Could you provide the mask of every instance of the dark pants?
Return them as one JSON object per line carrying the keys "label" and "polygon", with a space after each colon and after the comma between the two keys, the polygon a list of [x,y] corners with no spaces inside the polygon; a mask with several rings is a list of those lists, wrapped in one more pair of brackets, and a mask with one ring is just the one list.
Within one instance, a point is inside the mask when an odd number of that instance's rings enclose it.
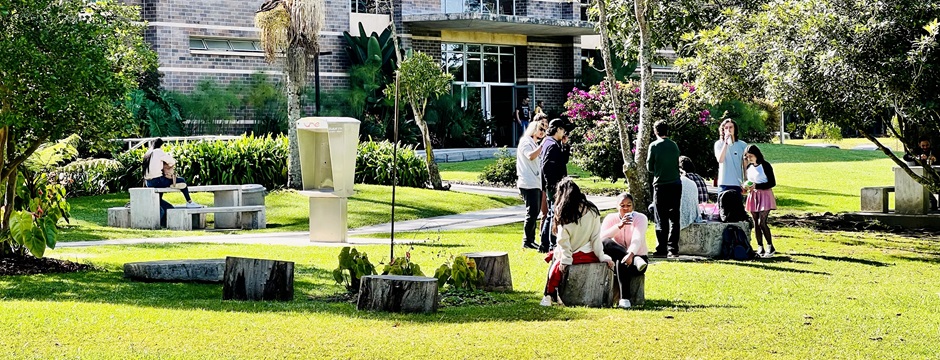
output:
{"label": "dark pants", "polygon": [[678,245],[680,229],[679,226],[679,215],[682,189],[680,181],[674,183],[658,185],[654,185],[654,206],[656,210],[654,213],[656,222],[656,232],[658,243],[656,249],[656,253],[661,254],[671,253],[678,254]]}
{"label": "dark pants", "polygon": [[[628,250],[617,242],[611,239],[603,240],[604,253],[611,257],[615,263],[615,273],[619,284],[621,297],[623,299],[631,299],[633,294],[629,294],[629,283],[631,278],[645,273],[646,269],[639,271],[635,265],[635,263],[628,266],[622,262],[622,259],[627,256]],[[644,255],[642,256],[638,255],[633,258],[642,258],[648,262],[649,260],[648,256]]]}
{"label": "dark pants", "polygon": [[541,243],[539,249],[540,252],[547,252],[553,249],[556,244],[556,237],[552,232],[552,225],[554,214],[554,187],[546,188],[546,198],[548,209],[547,217],[542,223],[540,241]]}
{"label": "dark pants", "polygon": [[526,215],[524,221],[524,243],[523,245],[535,243],[535,231],[541,208],[541,195],[542,193],[540,189],[523,189],[519,189],[524,201],[526,209]]}
{"label": "dark pants", "polygon": [[[156,188],[168,188],[172,183],[171,179],[162,176],[155,178],[146,180],[147,187]],[[191,200],[190,194],[188,188],[180,189],[187,202],[190,202]],[[186,181],[181,177],[177,177],[177,183],[185,183]],[[161,202],[163,193],[160,193]]]}
{"label": "dark pants", "polygon": [[742,187],[738,186],[723,185],[719,185],[719,194],[722,192],[729,190],[734,190],[739,193],[743,191]]}

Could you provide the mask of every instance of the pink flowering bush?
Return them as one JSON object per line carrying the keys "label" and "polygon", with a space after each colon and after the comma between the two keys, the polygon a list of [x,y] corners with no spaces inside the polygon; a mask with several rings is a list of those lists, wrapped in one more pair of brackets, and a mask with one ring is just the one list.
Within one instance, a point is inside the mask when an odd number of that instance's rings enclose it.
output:
{"label": "pink flowering bush", "polygon": [[[575,89],[569,92],[565,107],[567,117],[578,126],[571,134],[572,146],[572,159],[575,164],[596,176],[615,181],[623,177],[623,166],[617,120],[612,112],[612,102],[606,81],[587,90]],[[711,177],[718,169],[712,153],[712,146],[717,137],[717,122],[713,120],[706,104],[701,101],[693,84],[675,84],[660,82],[653,84],[653,99],[650,108],[654,122],[665,118],[671,125],[671,139],[677,143],[682,154],[691,157],[700,175]],[[621,105],[625,115],[623,121],[634,140],[638,137],[640,82],[631,82],[618,84]],[[631,152],[637,151],[632,145]]]}

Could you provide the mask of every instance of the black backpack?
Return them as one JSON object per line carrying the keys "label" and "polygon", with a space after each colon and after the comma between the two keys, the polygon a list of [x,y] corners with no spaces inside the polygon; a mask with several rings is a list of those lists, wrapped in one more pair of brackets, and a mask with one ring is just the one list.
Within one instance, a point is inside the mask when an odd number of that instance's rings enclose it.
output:
{"label": "black backpack", "polygon": [[732,190],[727,190],[720,193],[718,197],[718,203],[720,218],[722,222],[726,223],[748,221],[749,219],[743,204],[743,199],[739,191]]}
{"label": "black backpack", "polygon": [[728,225],[723,232],[722,237],[721,253],[720,258],[723,259],[746,260],[751,260],[756,256],[756,252],[751,247],[749,239],[743,229],[735,225]]}

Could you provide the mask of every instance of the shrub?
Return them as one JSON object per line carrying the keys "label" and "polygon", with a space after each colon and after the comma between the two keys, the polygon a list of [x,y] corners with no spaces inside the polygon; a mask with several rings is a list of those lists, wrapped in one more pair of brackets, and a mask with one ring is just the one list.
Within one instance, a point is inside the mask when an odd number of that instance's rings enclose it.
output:
{"label": "shrub", "polygon": [[367,254],[358,252],[355,248],[343,247],[338,257],[339,264],[337,268],[333,270],[332,275],[337,284],[345,285],[347,291],[353,293],[358,292],[360,285],[360,280],[363,276],[376,274],[375,268],[368,258]]}
{"label": "shrub", "polygon": [[[571,132],[572,161],[578,166],[596,176],[615,181],[623,177],[623,160],[621,155],[619,129],[611,112],[611,101],[605,82],[586,91],[575,88],[568,95],[565,114],[578,126]],[[680,85],[660,82],[653,85],[655,93],[650,109],[653,121],[666,120],[671,125],[670,138],[678,144],[681,153],[692,158],[699,173],[704,175],[716,173],[717,165],[712,154],[716,135],[712,136],[710,126],[716,126],[704,104],[699,98],[694,86],[690,84]],[[638,129],[640,85],[637,81],[617,84],[620,90],[622,106],[626,114],[625,124],[631,138],[636,139]],[[631,145],[631,154],[637,150]]]}
{"label": "shrub", "polygon": [[841,128],[836,124],[820,120],[816,120],[806,125],[805,134],[807,138],[816,139],[822,139],[828,142],[833,142],[842,140]]}
{"label": "shrub", "polygon": [[466,108],[461,107],[459,95],[452,95],[446,94],[429,102],[426,118],[434,147],[477,147],[481,144],[483,139],[481,135],[486,126],[486,122],[479,104],[471,104]]}
{"label": "shrub", "polygon": [[435,271],[435,276],[438,280],[438,285],[441,289],[446,283],[453,288],[461,290],[474,290],[479,288],[483,285],[484,279],[484,273],[478,269],[474,260],[462,255],[454,258],[452,264],[448,263],[443,264]]}
{"label": "shrub", "polygon": [[59,184],[63,185],[69,198],[70,197],[100,195],[118,191],[122,189],[122,176],[128,172],[120,161],[109,159],[82,159],[58,168],[54,173],[50,174]]}
{"label": "shrub", "polygon": [[419,265],[410,261],[410,252],[406,252],[406,256],[396,258],[389,264],[385,265],[383,271],[383,275],[420,276],[424,276],[424,274],[421,270]]}
{"label": "shrub", "polygon": [[497,185],[514,186],[517,181],[516,158],[510,155],[508,150],[504,147],[495,154],[496,161],[484,167],[483,172],[478,176],[481,181]]}
{"label": "shrub", "polygon": [[[358,149],[356,166],[355,183],[385,185],[392,185],[393,149],[393,144],[387,141],[375,142],[371,140],[365,142],[361,142]],[[430,181],[425,160],[415,154],[413,146],[405,146],[399,145],[397,156],[397,173],[398,185],[412,187],[424,187]]]}

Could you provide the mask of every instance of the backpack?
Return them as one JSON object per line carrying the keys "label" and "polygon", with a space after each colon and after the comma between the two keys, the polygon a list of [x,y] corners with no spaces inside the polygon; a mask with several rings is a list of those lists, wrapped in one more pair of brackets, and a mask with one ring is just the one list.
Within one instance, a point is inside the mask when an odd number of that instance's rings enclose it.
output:
{"label": "backpack", "polygon": [[756,252],[751,248],[749,238],[743,229],[735,225],[728,225],[724,230],[722,234],[721,254],[720,259],[748,260],[752,259],[756,256]]}
{"label": "backpack", "polygon": [[718,207],[721,221],[725,223],[748,221],[749,219],[743,204],[743,199],[740,193],[734,190],[727,190],[720,193],[718,197]]}

